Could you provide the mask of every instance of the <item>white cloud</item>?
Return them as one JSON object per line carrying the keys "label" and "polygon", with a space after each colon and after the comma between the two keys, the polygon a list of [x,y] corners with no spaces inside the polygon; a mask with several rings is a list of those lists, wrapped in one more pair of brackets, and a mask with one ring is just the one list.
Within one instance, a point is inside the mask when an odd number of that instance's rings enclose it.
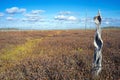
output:
{"label": "white cloud", "polygon": [[70,15],[74,12],[68,11],[62,11],[60,12],[59,12],[57,16],[54,17],[55,20],[59,20],[70,21],[78,21],[78,18],[74,16]]}
{"label": "white cloud", "polygon": [[27,21],[27,18],[22,18],[21,20],[23,21]]}
{"label": "white cloud", "polygon": [[115,25],[120,25],[120,18],[103,18],[102,22],[103,24],[104,25],[108,25],[106,26],[110,25],[117,26]]}
{"label": "white cloud", "polygon": [[120,19],[118,18],[119,19],[113,18],[103,18],[102,23],[107,24],[115,24],[120,23]]}
{"label": "white cloud", "polygon": [[37,22],[42,19],[38,17],[34,17],[32,18],[23,18],[22,21],[28,21],[33,22]]}
{"label": "white cloud", "polygon": [[18,12],[22,13],[26,12],[26,9],[25,8],[21,8],[21,10],[20,8]]}
{"label": "white cloud", "polygon": [[78,19],[74,16],[68,16],[62,15],[58,15],[54,17],[55,20],[59,20],[70,21],[76,21]]}
{"label": "white cloud", "polygon": [[15,18],[11,17],[7,17],[6,20],[11,21],[15,20]]}
{"label": "white cloud", "polygon": [[12,13],[10,14],[17,13],[19,9],[17,8],[19,7],[13,7],[11,8],[7,8],[6,11],[8,13]]}
{"label": "white cloud", "polygon": [[22,21],[28,21],[35,22],[43,20],[43,19],[40,15],[34,14],[30,14],[32,13],[28,14],[24,14],[25,18],[22,19]]}
{"label": "white cloud", "polygon": [[111,22],[106,21],[105,24],[109,24]]}
{"label": "white cloud", "polygon": [[73,21],[77,20],[77,18],[73,16],[69,16],[68,19],[68,20]]}
{"label": "white cloud", "polygon": [[39,14],[45,12],[44,10],[32,10],[31,13],[34,14]]}
{"label": "white cloud", "polygon": [[29,18],[30,17],[38,17],[38,15],[34,14],[24,14],[24,16]]}
{"label": "white cloud", "polygon": [[89,17],[85,18],[86,17],[83,17],[80,19],[81,23],[94,23],[94,22],[93,18]]}
{"label": "white cloud", "polygon": [[70,11],[62,11],[58,13],[60,14],[58,15],[69,15],[73,13]]}
{"label": "white cloud", "polygon": [[13,8],[8,8],[7,7],[6,12],[10,14],[21,13],[26,12],[26,9],[24,8],[12,7]]}
{"label": "white cloud", "polygon": [[62,15],[58,15],[54,17],[56,21],[57,20],[67,20],[67,16]]}
{"label": "white cloud", "polygon": [[0,12],[0,17],[5,16],[3,15],[5,14]]}
{"label": "white cloud", "polygon": [[43,21],[43,17],[39,14],[45,12],[44,10],[33,10],[29,13],[24,14],[24,17],[26,17],[21,20],[24,21],[29,21],[34,22]]}

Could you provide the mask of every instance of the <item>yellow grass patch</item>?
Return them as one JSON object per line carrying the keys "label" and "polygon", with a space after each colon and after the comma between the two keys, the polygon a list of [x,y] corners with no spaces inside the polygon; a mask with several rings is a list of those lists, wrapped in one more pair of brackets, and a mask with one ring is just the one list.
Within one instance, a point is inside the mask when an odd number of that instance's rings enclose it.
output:
{"label": "yellow grass patch", "polygon": [[33,49],[37,43],[38,43],[43,39],[42,38],[38,39],[31,39],[33,40],[27,39],[27,42],[26,43],[21,45],[15,46],[12,48],[8,50],[9,49],[4,50],[3,55],[1,55],[0,59],[5,60],[20,60],[25,57],[29,56],[33,51]]}

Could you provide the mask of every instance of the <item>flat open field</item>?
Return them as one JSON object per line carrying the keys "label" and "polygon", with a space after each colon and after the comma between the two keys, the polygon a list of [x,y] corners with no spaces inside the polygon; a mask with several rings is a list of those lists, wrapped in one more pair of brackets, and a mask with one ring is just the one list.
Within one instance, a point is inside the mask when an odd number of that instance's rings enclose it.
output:
{"label": "flat open field", "polygon": [[[92,62],[93,60],[94,47],[93,43],[95,30],[56,30],[54,31],[1,31],[0,34],[0,80],[92,80],[91,75]],[[95,79],[93,80],[120,80],[120,29],[112,29],[108,30],[103,30],[102,33],[102,38],[104,42],[102,54],[103,54],[103,61],[102,71],[99,76]]]}

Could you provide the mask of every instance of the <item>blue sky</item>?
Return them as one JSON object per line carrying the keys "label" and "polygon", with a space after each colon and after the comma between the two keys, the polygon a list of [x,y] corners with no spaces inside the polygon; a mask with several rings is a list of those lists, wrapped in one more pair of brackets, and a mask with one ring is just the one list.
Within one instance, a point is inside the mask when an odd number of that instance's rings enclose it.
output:
{"label": "blue sky", "polygon": [[95,25],[93,21],[93,17],[98,14],[97,13],[98,9],[100,9],[102,17],[102,26],[120,26],[120,5],[119,7],[120,0],[0,0],[0,28],[10,28],[29,29],[82,29],[80,28],[84,29],[85,27],[85,22],[87,26],[87,28],[95,28]]}

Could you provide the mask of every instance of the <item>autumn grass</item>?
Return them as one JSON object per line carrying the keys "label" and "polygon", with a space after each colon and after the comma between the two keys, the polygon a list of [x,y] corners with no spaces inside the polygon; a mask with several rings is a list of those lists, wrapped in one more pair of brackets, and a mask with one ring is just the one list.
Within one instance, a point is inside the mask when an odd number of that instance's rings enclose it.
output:
{"label": "autumn grass", "polygon": [[103,30],[102,36],[104,43],[103,50],[102,55],[103,53],[103,67],[102,71],[98,77],[96,78],[92,78],[91,71],[93,58],[94,48],[93,42],[94,36],[95,31],[91,30],[58,30],[54,31],[22,31],[16,32],[18,31],[4,32],[0,32],[0,61],[0,79],[5,80],[93,80],[119,80],[120,78],[119,76],[120,72],[119,66],[120,56],[120,43],[119,39],[120,31],[118,30]]}

